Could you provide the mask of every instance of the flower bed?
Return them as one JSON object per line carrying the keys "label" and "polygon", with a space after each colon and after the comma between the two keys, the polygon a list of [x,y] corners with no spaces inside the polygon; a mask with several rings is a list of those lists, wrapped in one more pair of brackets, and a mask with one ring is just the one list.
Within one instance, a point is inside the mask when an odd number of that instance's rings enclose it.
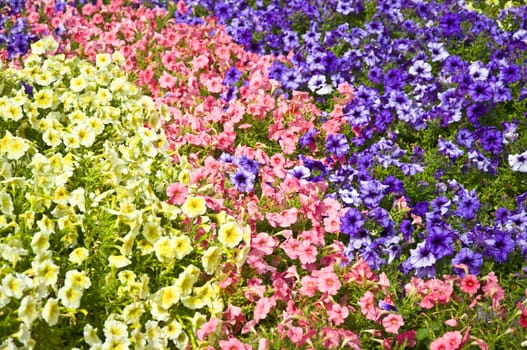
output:
{"label": "flower bed", "polygon": [[[2,70],[1,169],[2,192],[0,228],[3,259],[0,334],[3,348],[23,347],[132,348],[425,348],[438,349],[519,347],[525,336],[525,283],[522,272],[525,250],[525,117],[524,8],[503,11],[501,29],[493,19],[456,3],[360,3],[345,9],[341,3],[255,4],[145,3],[118,1],[71,5],[58,1],[40,0],[11,13],[16,18],[27,18],[25,29],[46,39],[33,43],[29,54]],[[276,44],[269,33],[291,41],[291,47]],[[26,53],[6,45],[5,58]],[[207,8],[216,18],[197,18]],[[278,35],[273,20],[284,24]],[[308,18],[312,28],[301,27]]]}

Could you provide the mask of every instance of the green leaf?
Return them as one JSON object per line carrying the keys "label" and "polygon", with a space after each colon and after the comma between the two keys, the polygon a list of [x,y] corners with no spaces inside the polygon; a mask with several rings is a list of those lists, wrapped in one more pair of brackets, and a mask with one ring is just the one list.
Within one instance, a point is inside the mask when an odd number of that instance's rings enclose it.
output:
{"label": "green leaf", "polygon": [[430,323],[429,324],[432,329],[432,330],[437,331],[441,329],[441,327],[439,323],[435,321],[430,321]]}
{"label": "green leaf", "polygon": [[422,340],[428,337],[428,329],[424,328],[421,328],[416,331],[416,336],[417,340]]}

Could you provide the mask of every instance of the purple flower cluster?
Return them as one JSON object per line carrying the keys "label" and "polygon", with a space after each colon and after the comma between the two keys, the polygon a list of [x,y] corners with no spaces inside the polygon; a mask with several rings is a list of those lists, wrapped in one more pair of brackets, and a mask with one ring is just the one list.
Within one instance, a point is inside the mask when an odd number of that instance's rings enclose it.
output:
{"label": "purple flower cluster", "polygon": [[245,156],[233,156],[227,153],[222,153],[218,160],[227,163],[231,163],[237,165],[236,171],[229,174],[229,179],[232,185],[237,191],[244,192],[252,192],[254,188],[255,181],[258,175],[259,169],[259,163]]}

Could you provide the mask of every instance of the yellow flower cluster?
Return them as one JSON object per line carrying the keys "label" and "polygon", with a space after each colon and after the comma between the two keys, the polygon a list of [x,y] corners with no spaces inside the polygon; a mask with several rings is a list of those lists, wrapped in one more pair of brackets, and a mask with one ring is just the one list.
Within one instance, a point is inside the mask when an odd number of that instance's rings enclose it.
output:
{"label": "yellow flower cluster", "polygon": [[[224,213],[213,214],[202,196],[204,190],[188,184],[192,168],[181,156],[182,164],[174,164],[161,127],[168,116],[166,106],[157,107],[152,99],[141,94],[118,66],[125,60],[119,53],[97,55],[95,64],[62,55],[48,56],[44,53],[56,50],[57,45],[50,36],[32,45],[32,54],[25,58],[21,68],[5,67],[0,72],[0,254],[0,314],[12,332],[0,334],[0,348],[9,348],[13,344],[31,349],[39,342],[52,343],[63,334],[54,330],[78,328],[74,333],[84,335],[84,341],[92,348],[173,348],[184,349],[197,342],[194,333],[212,316],[219,317],[225,308],[219,282],[224,278],[223,263],[243,264],[248,248],[250,229]],[[181,207],[167,204],[165,188],[177,180],[188,185],[189,196]],[[40,322],[47,327],[36,327]]]}

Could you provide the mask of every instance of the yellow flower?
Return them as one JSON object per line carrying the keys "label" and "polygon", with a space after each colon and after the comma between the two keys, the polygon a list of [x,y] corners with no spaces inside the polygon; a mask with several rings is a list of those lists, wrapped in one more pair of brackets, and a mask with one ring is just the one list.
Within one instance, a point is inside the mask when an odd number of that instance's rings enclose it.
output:
{"label": "yellow flower", "polygon": [[50,245],[49,240],[49,234],[44,233],[40,231],[35,234],[32,239],[31,244],[32,249],[35,254],[39,255],[45,252],[49,249]]}
{"label": "yellow flower", "polygon": [[63,186],[59,186],[54,192],[54,194],[53,201],[58,204],[66,205],[67,204],[69,193],[68,195],[67,189]]}
{"label": "yellow flower", "polygon": [[88,84],[87,83],[83,76],[78,76],[70,80],[70,89],[75,92],[80,92],[86,88]]}
{"label": "yellow flower", "polygon": [[73,263],[79,265],[83,263],[89,255],[89,252],[86,248],[82,247],[78,247],[71,252],[68,260]]}
{"label": "yellow flower", "polygon": [[192,244],[189,237],[185,235],[181,235],[174,238],[173,237],[174,243],[175,255],[178,260],[182,259],[193,251]]}
{"label": "yellow flower", "polygon": [[71,132],[73,135],[77,137],[79,144],[85,147],[91,147],[95,141],[95,136],[96,136],[93,130],[89,126],[85,125],[78,125],[73,128]]}
{"label": "yellow flower", "polygon": [[40,40],[31,44],[31,50],[33,54],[37,55],[41,55],[45,53],[46,51],[46,46],[44,41],[42,40]]}
{"label": "yellow flower", "polygon": [[68,133],[64,133],[63,136],[63,142],[65,146],[69,149],[75,149],[80,147],[80,144],[78,139],[75,135]]}
{"label": "yellow flower", "polygon": [[24,139],[13,135],[7,130],[6,133],[0,141],[0,152],[6,153],[8,159],[12,160],[16,160],[22,157],[30,147],[29,143]]}
{"label": "yellow flower", "polygon": [[10,194],[4,191],[0,191],[0,212],[7,214],[12,215],[14,210],[14,207],[11,196]]}
{"label": "yellow flower", "polygon": [[35,270],[42,283],[47,286],[54,286],[57,282],[59,271],[59,267],[50,260],[45,260],[36,264]]}
{"label": "yellow flower", "polygon": [[25,280],[25,278],[20,275],[15,276],[10,273],[3,278],[2,283],[2,289],[6,296],[11,297],[18,299],[22,297],[23,293],[27,287]]}
{"label": "yellow flower", "polygon": [[38,318],[39,314],[38,309],[38,305],[34,297],[27,295],[22,300],[18,309],[18,315],[20,320],[29,327],[31,326],[34,321]]}
{"label": "yellow flower", "polygon": [[122,316],[124,321],[128,324],[139,324],[141,316],[142,316],[145,311],[142,302],[134,302],[130,304],[129,304],[123,309]]}
{"label": "yellow flower", "polygon": [[197,281],[199,276],[200,270],[195,266],[191,264],[179,275],[176,281],[176,285],[180,290],[182,297],[190,294],[194,285]]}
{"label": "yellow flower", "polygon": [[60,132],[52,128],[47,128],[42,135],[42,139],[47,145],[51,147],[55,147],[59,146],[62,142],[61,138],[60,137]]}
{"label": "yellow flower", "polygon": [[163,328],[164,334],[166,334],[167,338],[173,340],[177,339],[182,332],[183,332],[183,328],[179,322],[175,320],[173,320],[169,323]]}
{"label": "yellow flower", "polygon": [[67,308],[71,309],[75,309],[79,308],[82,295],[82,291],[78,290],[71,286],[64,286],[58,290],[58,297],[62,304]]}
{"label": "yellow flower", "polygon": [[53,104],[54,96],[53,91],[49,89],[43,89],[38,91],[34,94],[34,98],[36,106],[43,109],[51,108]]}
{"label": "yellow flower", "polygon": [[167,237],[163,237],[161,238],[155,242],[154,246],[155,254],[159,261],[163,262],[167,262],[167,261],[175,258],[176,254],[174,245],[174,241],[170,239]]}
{"label": "yellow flower", "polygon": [[181,208],[183,213],[189,217],[193,218],[201,215],[205,214],[207,209],[206,204],[206,202],[204,198],[200,197],[189,196],[185,201],[182,206]]}
{"label": "yellow flower", "polygon": [[229,248],[233,248],[241,242],[243,238],[243,229],[237,223],[233,221],[229,221],[221,226],[218,232],[218,239],[220,243]]}
{"label": "yellow flower", "polygon": [[211,275],[215,273],[221,261],[221,250],[219,247],[215,246],[211,246],[203,253],[202,260],[202,264],[206,273]]}
{"label": "yellow flower", "polygon": [[146,222],[143,226],[143,229],[142,234],[146,239],[149,242],[153,244],[161,237],[161,229],[159,220],[157,220],[153,218],[152,218]]}
{"label": "yellow flower", "polygon": [[88,345],[93,346],[97,344],[100,344],[101,342],[100,338],[97,335],[97,329],[92,326],[88,323],[83,327],[83,332],[84,340]]}
{"label": "yellow flower", "polygon": [[8,104],[7,106],[3,107],[0,111],[5,118],[12,120],[17,121],[23,118],[23,112],[21,107],[14,104]]}
{"label": "yellow flower", "polygon": [[106,68],[111,62],[111,57],[110,55],[106,53],[101,53],[103,54],[97,54],[96,57],[96,66],[99,68]]}
{"label": "yellow flower", "polygon": [[120,268],[127,266],[132,263],[131,262],[129,259],[122,255],[117,256],[113,255],[108,258],[109,264],[111,267]]}
{"label": "yellow flower", "polygon": [[47,322],[49,326],[53,326],[57,324],[60,313],[59,305],[57,299],[51,298],[46,303],[43,309],[42,310],[42,318]]}
{"label": "yellow flower", "polygon": [[117,339],[122,338],[127,338],[128,336],[128,332],[126,324],[120,321],[110,318],[104,322],[104,326],[103,331],[106,338],[113,338]]}
{"label": "yellow flower", "polygon": [[160,306],[164,309],[168,309],[179,301],[180,296],[180,292],[177,286],[169,286],[167,287],[161,288],[158,293],[158,302]]}
{"label": "yellow flower", "polygon": [[190,182],[190,172],[188,169],[184,169],[183,171],[182,169],[178,175],[178,181],[184,185],[188,185]]}
{"label": "yellow flower", "polygon": [[91,281],[84,271],[72,270],[71,270],[66,273],[65,282],[65,286],[70,286],[74,288],[79,290],[84,289],[88,289],[91,285]]}

